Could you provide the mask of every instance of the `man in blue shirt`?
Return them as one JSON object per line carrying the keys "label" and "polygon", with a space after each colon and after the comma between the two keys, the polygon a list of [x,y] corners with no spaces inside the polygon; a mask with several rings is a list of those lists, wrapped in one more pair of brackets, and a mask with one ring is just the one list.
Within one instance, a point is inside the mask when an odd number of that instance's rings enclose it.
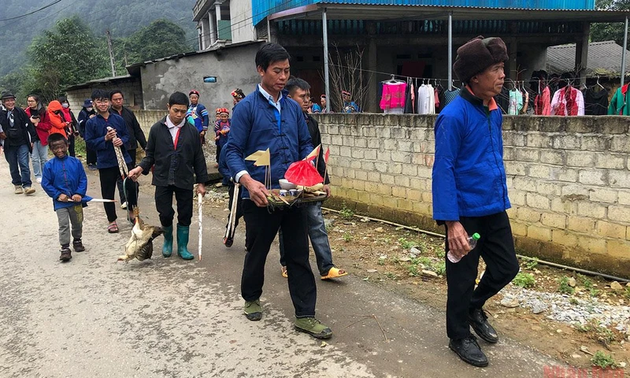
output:
{"label": "man in blue shirt", "polygon": [[272,188],[279,188],[278,180],[282,178],[290,164],[306,157],[313,149],[308,129],[300,106],[282,92],[290,75],[289,53],[281,46],[273,43],[267,43],[258,51],[255,61],[261,81],[256,90],[242,100],[234,110],[229,143],[225,146],[227,162],[234,180],[242,185],[243,211],[246,223],[246,243],[247,249],[241,283],[241,294],[245,301],[244,315],[251,321],[258,321],[263,317],[260,302],[264,280],[264,268],[267,255],[278,230],[282,229],[286,239],[286,262],[289,272],[288,285],[296,316],[295,328],[316,338],[326,339],[332,336],[332,330],[315,319],[316,285],[309,261],[307,213],[301,208],[295,207],[267,211],[269,190],[264,183],[266,167],[256,165],[244,158],[257,151],[270,149],[270,171]]}
{"label": "man in blue shirt", "polygon": [[[482,308],[486,301],[497,293],[515,277],[519,269],[516,257],[510,224],[506,211],[510,206],[507,191],[505,170],[503,162],[502,115],[494,99],[501,91],[505,79],[504,66],[508,58],[506,47],[502,39],[477,37],[464,45],[457,50],[457,58],[453,68],[458,77],[466,86],[457,98],[450,103],[440,112],[435,125],[435,159],[432,176],[433,218],[446,227],[446,250],[454,259],[446,258],[446,272],[448,288],[447,301],[447,334],[450,340],[449,347],[464,361],[474,366],[483,367],[488,365],[487,358],[470,332],[470,327],[487,343],[497,343],[498,336]],[[480,256],[485,260],[486,271],[475,289],[475,280]],[[475,248],[471,249],[467,238],[476,232],[481,235]]]}

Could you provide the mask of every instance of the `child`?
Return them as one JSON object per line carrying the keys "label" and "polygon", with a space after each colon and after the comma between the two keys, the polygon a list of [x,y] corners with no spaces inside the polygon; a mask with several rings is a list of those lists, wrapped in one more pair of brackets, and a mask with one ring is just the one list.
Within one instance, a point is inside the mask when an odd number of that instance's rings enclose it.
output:
{"label": "child", "polygon": [[73,247],[76,252],[86,251],[81,240],[82,235],[83,207],[82,201],[87,189],[87,177],[81,162],[76,158],[67,155],[69,143],[63,134],[55,133],[48,136],[48,144],[55,157],[44,164],[42,183],[42,188],[53,200],[54,209],[57,215],[59,226],[59,239],[61,246],[60,261],[67,262],[72,258],[70,247],[70,222],[72,226]]}
{"label": "child", "polygon": [[215,138],[217,149],[216,154],[216,158],[217,164],[220,164],[220,155],[222,147],[226,144],[228,139],[228,135],[230,131],[230,127],[229,112],[226,108],[217,108],[217,120],[214,127],[215,133]]}

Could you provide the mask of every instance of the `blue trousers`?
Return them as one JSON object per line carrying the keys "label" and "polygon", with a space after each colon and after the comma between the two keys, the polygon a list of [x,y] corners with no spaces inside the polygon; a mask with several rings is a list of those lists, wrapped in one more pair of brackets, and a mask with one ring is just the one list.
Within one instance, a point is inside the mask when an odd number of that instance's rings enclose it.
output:
{"label": "blue trousers", "polygon": [[[307,215],[308,231],[309,237],[315,253],[318,269],[321,276],[325,276],[334,265],[332,259],[332,254],[323,216],[321,210],[322,202],[316,202],[308,205],[304,209]],[[282,266],[286,266],[285,257],[285,244],[282,231],[281,229],[279,232],[280,256],[280,262]]]}
{"label": "blue trousers", "polygon": [[28,145],[24,144],[19,146],[9,146],[5,145],[4,149],[5,157],[8,162],[13,186],[22,186],[26,188],[31,187],[32,183],[30,176],[29,159],[29,149]]}

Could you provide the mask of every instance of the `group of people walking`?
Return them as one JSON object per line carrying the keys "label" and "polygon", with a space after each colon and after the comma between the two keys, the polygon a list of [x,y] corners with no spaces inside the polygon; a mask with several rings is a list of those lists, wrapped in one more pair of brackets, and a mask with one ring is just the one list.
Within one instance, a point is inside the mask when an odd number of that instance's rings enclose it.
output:
{"label": "group of people walking", "polygon": [[[487,343],[496,343],[499,338],[483,310],[484,303],[511,281],[519,269],[506,208],[510,208],[503,162],[502,117],[494,98],[501,90],[505,78],[504,65],[509,56],[502,39],[477,37],[458,49],[453,71],[466,85],[458,97],[441,112],[435,124],[435,162],[433,168],[433,218],[446,229],[445,250],[459,259],[457,263],[446,260],[448,291],[446,321],[449,346],[462,360],[475,366],[487,366],[488,361],[469,327]],[[309,235],[315,251],[321,279],[341,277],[347,273],[334,266],[319,204],[268,210],[267,169],[245,158],[258,151],[269,149],[271,156],[269,168],[272,187],[276,187],[291,164],[308,156],[321,139],[316,120],[308,114],[311,103],[308,82],[290,76],[290,56],[282,46],[268,42],[256,54],[255,63],[261,82],[251,94],[240,96],[227,126],[223,110],[217,114],[218,131],[228,128],[217,162],[231,184],[243,186],[239,198],[246,225],[246,249],[241,284],[245,316],[252,321],[259,321],[265,312],[261,303],[265,263],[274,238],[280,233],[282,273],[288,278],[289,293],[295,309],[295,329],[324,340],[332,336],[332,330],[315,318],[317,289],[309,261]],[[173,195],[177,202],[177,254],[184,259],[194,259],[187,247],[194,191],[203,196],[208,178],[202,143],[208,128],[207,110],[198,103],[199,93],[173,93],[168,100],[168,115],[151,127],[147,140],[140,129],[135,127],[133,113],[124,109],[117,95],[95,89],[91,99],[95,112],[86,105],[78,123],[88,146],[95,153],[103,198],[112,200],[118,178],[137,180],[140,174],[152,173],[156,206],[165,237],[161,254],[169,258],[173,250]],[[70,233],[75,251],[84,250],[81,237],[82,208],[86,201],[87,180],[82,164],[66,154],[70,145],[67,134],[52,133],[44,139],[47,126],[14,105],[15,97],[6,93],[1,96],[5,110],[0,115],[1,137],[15,188],[32,194],[28,158],[35,142],[47,141],[55,157],[44,165],[41,184],[53,199],[58,217],[62,259],[69,259]],[[115,206],[106,202],[105,208],[109,222],[108,232],[117,232]],[[132,154],[137,146],[132,139],[145,150],[145,157],[136,165]],[[486,271],[476,287],[477,269],[480,256],[486,263]],[[129,174],[121,174],[116,151],[120,147]],[[138,187],[124,183],[130,210],[135,204],[130,201]],[[475,232],[482,235],[472,251],[467,237]],[[324,183],[328,184],[323,161],[318,166]],[[30,109],[38,109],[37,98],[34,102]]]}

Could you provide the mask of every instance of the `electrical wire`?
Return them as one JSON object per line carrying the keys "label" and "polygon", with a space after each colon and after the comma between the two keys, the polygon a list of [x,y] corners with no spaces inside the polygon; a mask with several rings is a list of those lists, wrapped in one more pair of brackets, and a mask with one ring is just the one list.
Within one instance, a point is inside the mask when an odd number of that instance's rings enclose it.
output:
{"label": "electrical wire", "polygon": [[39,8],[35,10],[21,15],[3,19],[0,19],[0,22],[8,21],[23,18],[41,11],[46,9],[62,1],[63,0],[56,0],[51,3]]}

